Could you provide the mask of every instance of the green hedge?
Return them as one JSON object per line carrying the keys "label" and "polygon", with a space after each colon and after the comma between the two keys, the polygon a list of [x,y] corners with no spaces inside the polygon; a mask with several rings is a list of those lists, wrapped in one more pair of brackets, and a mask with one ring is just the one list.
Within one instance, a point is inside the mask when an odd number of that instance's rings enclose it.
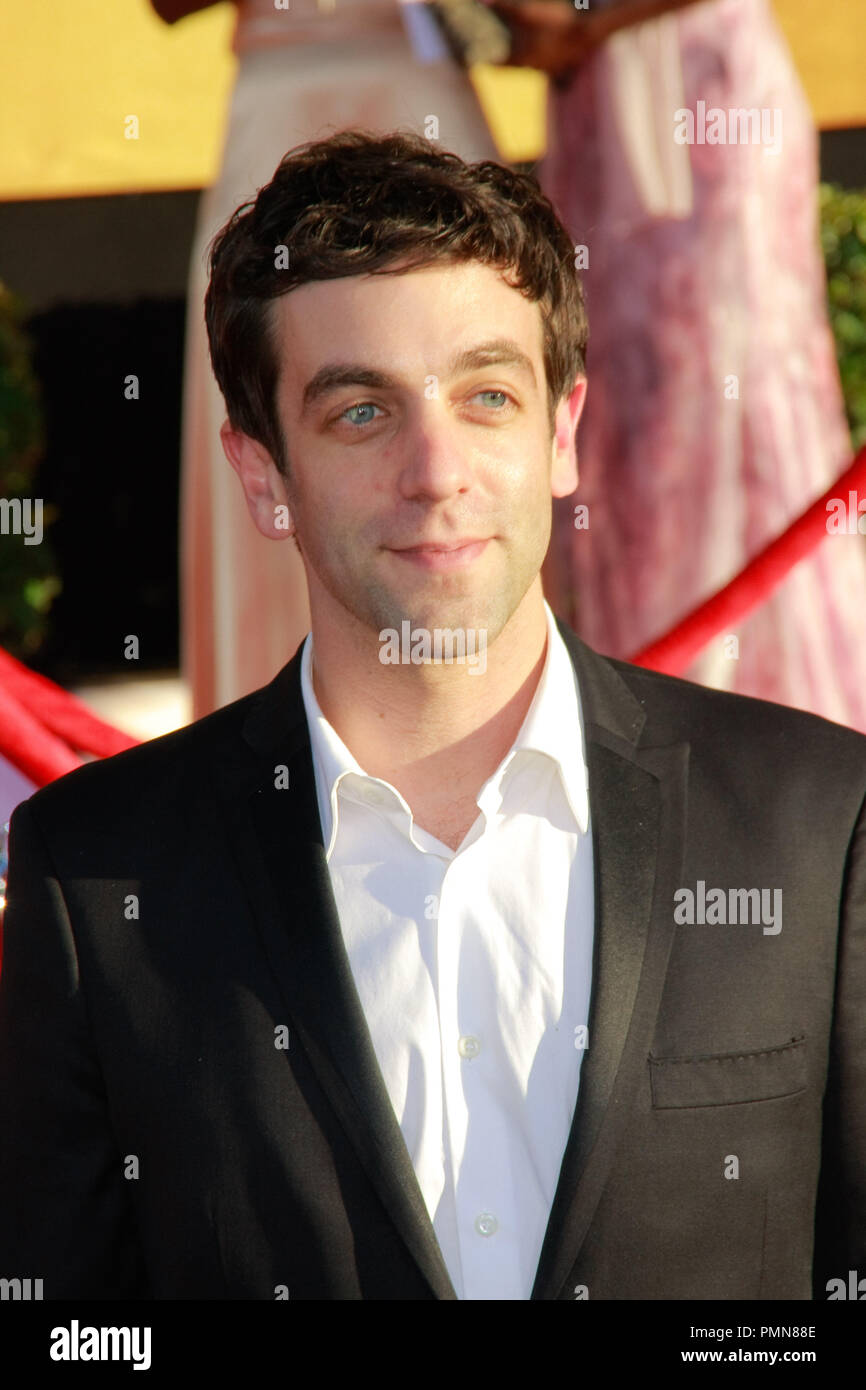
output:
{"label": "green hedge", "polygon": [[819,188],[821,223],[821,239],[827,274],[829,307],[853,448],[857,450],[866,443],[866,190],[845,190],[835,185],[823,184]]}
{"label": "green hedge", "polygon": [[[33,480],[43,448],[43,426],[39,388],[32,369],[30,344],[22,329],[24,310],[20,301],[0,281],[0,498],[33,498]],[[50,506],[43,505],[43,542],[26,546],[22,535],[0,534],[0,645],[24,661],[37,653],[47,632],[50,606],[61,587],[51,546],[45,534],[54,515]]]}

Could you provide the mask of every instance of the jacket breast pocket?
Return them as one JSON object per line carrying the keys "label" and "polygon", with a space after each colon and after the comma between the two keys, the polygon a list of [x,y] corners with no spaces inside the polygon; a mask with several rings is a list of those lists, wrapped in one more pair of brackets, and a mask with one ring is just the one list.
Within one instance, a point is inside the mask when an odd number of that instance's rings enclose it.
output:
{"label": "jacket breast pocket", "polygon": [[732,1105],[779,1098],[795,1094],[805,1089],[807,1084],[806,1038],[798,1037],[778,1047],[752,1051],[688,1057],[648,1057],[653,1109],[669,1109]]}

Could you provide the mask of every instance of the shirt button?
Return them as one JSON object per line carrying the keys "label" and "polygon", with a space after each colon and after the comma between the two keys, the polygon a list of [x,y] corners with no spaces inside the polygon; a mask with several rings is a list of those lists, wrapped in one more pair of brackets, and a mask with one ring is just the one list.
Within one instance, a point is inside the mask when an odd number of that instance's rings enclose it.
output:
{"label": "shirt button", "polygon": [[458,1050],[462,1058],[471,1059],[477,1056],[481,1049],[481,1045],[479,1039],[473,1035],[465,1035],[460,1038],[458,1044]]}
{"label": "shirt button", "polygon": [[498,1221],[494,1214],[484,1212],[477,1216],[474,1224],[477,1232],[483,1236],[491,1236],[498,1230]]}

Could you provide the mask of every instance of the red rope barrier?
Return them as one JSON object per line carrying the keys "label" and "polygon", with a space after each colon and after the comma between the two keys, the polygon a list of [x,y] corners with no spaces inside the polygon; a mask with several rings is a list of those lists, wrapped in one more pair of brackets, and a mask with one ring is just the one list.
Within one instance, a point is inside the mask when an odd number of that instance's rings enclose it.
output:
{"label": "red rope barrier", "polygon": [[2,755],[38,788],[81,765],[81,759],[61,740],[45,728],[37,716],[0,685],[0,727],[2,731]]}
{"label": "red rope barrier", "polygon": [[0,648],[0,680],[7,691],[35,710],[46,727],[70,746],[103,757],[122,751],[135,745],[138,740],[99,719],[83,702],[48,679],[31,670]]}
{"label": "red rope barrier", "polygon": [[834,484],[778,537],[757,554],[737,576],[662,636],[628,659],[634,664],[666,674],[676,675],[683,671],[708,643],[721,632],[728,632],[777,587],[796,564],[828,537],[829,503],[839,502],[847,514],[852,504],[851,493],[857,494],[853,504],[855,514],[859,501],[866,499],[866,450],[865,446]]}
{"label": "red rope barrier", "polygon": [[81,751],[105,758],[136,745],[138,740],[101,720],[81,701],[0,649],[0,751],[20,772],[38,785],[42,785],[82,764]]}

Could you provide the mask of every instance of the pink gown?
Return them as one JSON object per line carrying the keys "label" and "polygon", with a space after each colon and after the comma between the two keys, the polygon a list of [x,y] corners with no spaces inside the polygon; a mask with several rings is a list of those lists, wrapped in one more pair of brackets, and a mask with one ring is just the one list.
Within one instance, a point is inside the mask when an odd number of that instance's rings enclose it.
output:
{"label": "pink gown", "polygon": [[234,46],[241,60],[231,106],[220,177],[201,199],[191,267],[186,347],[181,494],[181,665],[192,689],[194,717],[198,717],[268,682],[295,651],[310,627],[303,565],[293,543],[270,541],[254,529],[238,478],[225,458],[218,432],[225,417],[225,406],[210,369],[203,317],[206,245],[235,208],[270,180],[282,156],[294,146],[352,125],[385,131],[402,128],[424,132],[428,116],[438,116],[440,145],[472,161],[499,157],[469,78],[449,59],[420,64],[415,58],[395,0],[321,0],[291,0],[290,9],[276,10],[271,0],[247,0],[241,5]]}
{"label": "pink gown", "polygon": [[[817,143],[813,122],[789,53],[766,0],[710,0],[617,35],[579,72],[568,90],[550,92],[548,150],[538,175],[577,244],[588,246],[589,266],[584,272],[590,328],[587,403],[578,434],[580,483],[576,497],[557,503],[549,571],[554,605],[597,650],[627,659],[736,574],[750,558],[831,485],[852,455],[825,301],[825,278],[817,231]],[[806,709],[866,732],[866,557],[861,536],[829,536],[735,632],[718,636],[684,675],[707,684]],[[711,109],[754,108],[767,111],[759,142],[677,144],[672,137],[677,110]],[[574,503],[586,504],[588,528],[575,530]]]}

